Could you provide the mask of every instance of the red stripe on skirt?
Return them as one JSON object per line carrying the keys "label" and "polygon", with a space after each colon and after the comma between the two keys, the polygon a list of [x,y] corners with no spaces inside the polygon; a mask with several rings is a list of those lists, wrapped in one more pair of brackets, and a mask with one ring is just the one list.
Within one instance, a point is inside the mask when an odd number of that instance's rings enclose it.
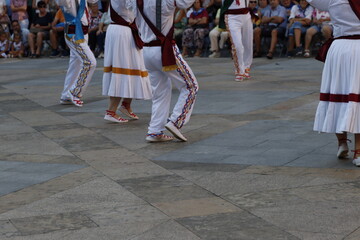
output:
{"label": "red stripe on skirt", "polygon": [[360,94],[354,94],[352,93],[347,95],[341,94],[340,94],[321,93],[320,94],[320,101],[338,102],[348,103],[349,102],[360,102]]}

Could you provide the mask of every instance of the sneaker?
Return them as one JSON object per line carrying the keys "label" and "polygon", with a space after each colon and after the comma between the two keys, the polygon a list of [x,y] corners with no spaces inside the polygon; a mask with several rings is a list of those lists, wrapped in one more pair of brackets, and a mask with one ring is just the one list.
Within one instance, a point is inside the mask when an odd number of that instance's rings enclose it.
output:
{"label": "sneaker", "polygon": [[155,134],[157,133],[149,133],[147,134],[145,139],[147,140],[145,141],[152,142],[163,142],[172,141],[173,139],[173,137],[165,135],[162,131],[161,133]]}
{"label": "sneaker", "polygon": [[98,56],[97,58],[104,58],[104,53],[102,51]]}
{"label": "sneaker", "polygon": [[173,122],[169,121],[165,126],[165,127],[169,132],[173,134],[174,137],[182,141],[186,142],[187,140],[182,134],[179,130],[174,124]]}
{"label": "sneaker", "polygon": [[209,58],[219,58],[220,56],[220,52],[216,51],[214,52],[210,55],[209,54]]}
{"label": "sneaker", "polygon": [[135,120],[138,120],[139,118],[137,115],[132,112],[129,112],[128,109],[124,108],[126,107],[122,105],[121,106],[119,109],[120,111],[128,117]]}
{"label": "sneaker", "polygon": [[236,74],[235,76],[235,80],[236,82],[240,82],[244,81],[244,76],[240,74]]}
{"label": "sneaker", "polygon": [[54,50],[54,48],[51,53],[50,58],[58,57],[57,56],[61,53],[57,50]]}
{"label": "sneaker", "polygon": [[106,110],[106,114],[104,118],[106,120],[111,122],[120,123],[124,123],[129,121],[126,119],[124,119],[120,117],[116,117],[116,113],[114,111]]}
{"label": "sneaker", "polygon": [[60,104],[63,105],[72,105],[73,104],[71,100],[72,99],[60,99]]}
{"label": "sneaker", "polygon": [[302,56],[303,54],[302,47],[297,47],[295,50],[295,55],[298,56]]}
{"label": "sneaker", "polygon": [[70,55],[69,51],[65,50],[62,50],[61,55],[61,57],[68,57]]}
{"label": "sneaker", "polygon": [[310,56],[310,50],[305,50],[304,52],[304,56],[305,58],[309,58]]}
{"label": "sneaker", "polygon": [[83,105],[83,101],[81,101],[81,99],[75,96],[74,97],[70,91],[69,89],[68,94],[70,97],[71,101],[74,105],[78,107],[82,107]]}

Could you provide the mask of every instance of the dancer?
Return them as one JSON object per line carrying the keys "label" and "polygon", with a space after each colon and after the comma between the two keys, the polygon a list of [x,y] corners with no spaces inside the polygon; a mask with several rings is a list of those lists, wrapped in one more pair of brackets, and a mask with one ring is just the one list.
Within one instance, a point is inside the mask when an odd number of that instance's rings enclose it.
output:
{"label": "dancer", "polygon": [[[147,135],[146,140],[150,142],[160,142],[173,140],[173,138],[164,134],[165,128],[171,132],[176,138],[182,141],[188,141],[179,130],[189,121],[194,106],[195,100],[198,90],[198,83],[192,71],[183,58],[173,39],[173,33],[174,29],[173,22],[173,18],[176,7],[183,9],[190,7],[194,2],[194,0],[137,0],[138,8],[142,16],[138,17],[140,34],[145,43],[144,53],[145,66],[149,72],[153,94],[152,105],[152,113]],[[172,89],[172,82],[180,92],[179,96],[172,113],[169,118],[169,112]]]}
{"label": "dancer", "polygon": [[111,0],[110,5],[110,11],[111,23],[107,30],[105,45],[104,74],[103,77],[103,94],[110,97],[109,109],[106,112],[104,119],[109,121],[118,123],[127,122],[128,120],[121,118],[116,112],[122,98],[124,98],[120,109],[121,112],[131,119],[140,119],[132,111],[130,106],[132,98],[141,99],[151,99],[151,87],[147,71],[146,71],[142,53],[143,43],[139,37],[137,27],[134,21],[136,10],[136,1],[133,5],[130,0]]}
{"label": "dancer", "polygon": [[360,2],[357,0],[308,0],[309,3],[320,10],[329,12],[333,25],[333,31],[334,39],[330,39],[319,52],[317,59],[325,61],[322,77],[320,96],[320,101],[316,113],[314,125],[314,130],[316,131],[336,134],[338,141],[338,158],[344,158],[348,156],[347,133],[355,133],[355,143],[354,158],[353,162],[356,166],[360,166],[360,114],[359,110],[360,104],[360,70],[359,66],[360,62]]}
{"label": "dancer", "polygon": [[253,26],[251,16],[252,11],[248,8],[248,4],[247,0],[223,0],[223,4],[221,10],[219,28],[225,28],[225,25],[229,33],[232,45],[232,52],[235,68],[235,81],[243,81],[250,78],[250,68],[252,63],[253,53]]}
{"label": "dancer", "polygon": [[56,0],[57,3],[61,8],[64,14],[66,22],[65,27],[65,40],[70,50],[70,58],[69,65],[65,80],[64,87],[61,95],[60,104],[73,104],[79,107],[83,107],[83,102],[81,99],[86,89],[92,78],[96,65],[96,60],[87,43],[88,39],[89,11],[88,11],[87,2],[96,4],[97,0]]}

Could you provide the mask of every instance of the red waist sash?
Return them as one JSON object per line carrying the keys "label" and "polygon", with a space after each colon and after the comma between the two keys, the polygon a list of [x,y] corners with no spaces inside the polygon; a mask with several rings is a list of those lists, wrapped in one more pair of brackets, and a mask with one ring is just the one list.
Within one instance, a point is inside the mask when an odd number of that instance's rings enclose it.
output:
{"label": "red waist sash", "polygon": [[360,39],[360,35],[354,35],[350,36],[343,36],[335,38],[331,38],[325,42],[319,50],[319,51],[315,59],[319,60],[320,61],[325,62],[328,51],[331,46],[333,42],[334,41],[340,39]]}

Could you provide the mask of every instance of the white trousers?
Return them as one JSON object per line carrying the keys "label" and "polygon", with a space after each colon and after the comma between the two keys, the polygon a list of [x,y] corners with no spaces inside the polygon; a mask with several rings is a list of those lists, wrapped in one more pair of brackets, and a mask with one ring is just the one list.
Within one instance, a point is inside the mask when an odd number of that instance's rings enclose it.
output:
{"label": "white trousers", "polygon": [[234,61],[235,69],[235,74],[244,74],[246,68],[250,68],[252,63],[253,55],[253,26],[250,14],[238,14],[240,15],[227,14],[225,17],[225,22],[230,34],[230,38],[232,43],[232,53]]}
{"label": "white trousers", "polygon": [[[144,55],[145,65],[149,73],[153,93],[152,104],[152,112],[151,119],[148,130],[148,133],[159,133],[165,130],[165,125],[168,119],[173,122],[175,126],[179,129],[189,121],[194,105],[196,96],[198,91],[198,84],[196,78],[188,64],[184,60],[176,44],[173,48],[175,53],[178,69],[176,70],[166,72],[162,71],[161,51],[161,47],[144,47]],[[179,96],[172,113],[169,118],[169,113],[172,90],[172,83],[180,92]]]}
{"label": "white trousers", "polygon": [[[226,40],[227,40],[229,36],[229,32],[225,31],[219,31],[219,29],[217,27],[210,31],[209,36],[211,44],[211,46],[210,51],[214,52],[218,52],[219,51],[219,47],[222,49]],[[218,39],[220,35],[220,42]]]}
{"label": "white trousers", "polygon": [[87,42],[88,36],[89,35],[85,35],[85,42],[79,43],[75,42],[74,38],[69,38],[65,36],[66,43],[70,50],[70,56],[69,65],[65,80],[64,87],[61,95],[61,99],[69,99],[68,90],[76,97],[81,98],[83,94],[91,80],[96,67],[96,60],[94,55],[90,49]]}

